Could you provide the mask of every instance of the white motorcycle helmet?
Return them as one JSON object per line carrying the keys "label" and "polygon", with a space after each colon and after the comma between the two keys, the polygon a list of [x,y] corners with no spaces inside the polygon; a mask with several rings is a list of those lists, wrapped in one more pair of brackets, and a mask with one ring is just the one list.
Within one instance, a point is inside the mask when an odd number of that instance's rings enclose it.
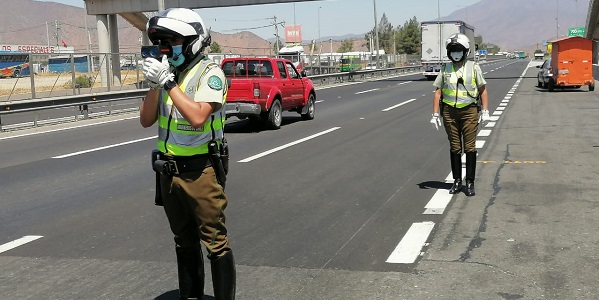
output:
{"label": "white motorcycle helmet", "polygon": [[[184,8],[171,8],[160,12],[155,16],[150,18],[146,26],[146,31],[151,42],[156,45],[168,45],[167,41],[183,37],[184,41],[182,47],[183,62],[176,67],[183,69],[211,43],[210,30],[206,28],[202,19],[197,13],[190,9]],[[169,57],[169,61],[173,64],[173,58]],[[175,60],[180,57],[174,57]]]}
{"label": "white motorcycle helmet", "polygon": [[450,60],[454,62],[460,62],[465,61],[469,53],[470,42],[469,38],[465,35],[461,33],[457,33],[452,35],[447,39],[446,44],[447,55]]}

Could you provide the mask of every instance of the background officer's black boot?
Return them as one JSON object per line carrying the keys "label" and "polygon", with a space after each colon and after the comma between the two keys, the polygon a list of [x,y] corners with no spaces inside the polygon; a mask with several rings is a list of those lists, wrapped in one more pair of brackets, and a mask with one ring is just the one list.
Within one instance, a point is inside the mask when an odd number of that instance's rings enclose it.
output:
{"label": "background officer's black boot", "polygon": [[466,196],[474,196],[475,194],[474,182],[476,169],[476,157],[477,153],[476,151],[474,152],[466,152],[466,184],[465,191],[464,191]]}
{"label": "background officer's black boot", "polygon": [[454,183],[449,191],[450,194],[454,194],[459,193],[462,189],[462,171],[461,156],[458,152],[457,154],[450,151],[450,157],[452,173],[454,179]]}
{"label": "background officer's black boot", "polygon": [[198,243],[197,247],[184,248],[182,247],[176,247],[176,251],[178,270],[179,289],[180,299],[202,299],[204,292],[204,282],[205,278],[201,246]]}
{"label": "background officer's black boot", "polygon": [[225,255],[211,259],[211,269],[214,293],[215,300],[235,300],[236,280],[236,273],[234,260],[232,251],[228,251]]}

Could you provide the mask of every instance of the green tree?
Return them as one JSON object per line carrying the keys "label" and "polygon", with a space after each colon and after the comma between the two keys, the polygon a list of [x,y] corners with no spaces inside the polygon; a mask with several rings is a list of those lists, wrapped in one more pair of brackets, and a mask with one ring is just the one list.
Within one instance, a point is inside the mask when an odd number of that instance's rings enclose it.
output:
{"label": "green tree", "polygon": [[396,48],[398,53],[412,54],[416,54],[420,53],[421,47],[421,37],[420,24],[415,16],[404,23],[403,27],[398,26],[396,30],[397,32],[395,37],[396,41]]}
{"label": "green tree", "polygon": [[216,42],[212,42],[210,46],[209,52],[212,53],[221,53],[222,51],[222,49],[220,45]]}
{"label": "green tree", "polygon": [[[388,53],[392,53],[393,42],[393,38],[395,34],[393,26],[388,20],[388,19],[384,13],[378,25],[379,45],[381,49],[383,49]],[[376,49],[376,32],[374,27],[370,32],[366,33],[365,38],[367,42],[365,46],[367,47],[369,51],[374,51],[368,41],[372,40],[372,46]]]}
{"label": "green tree", "polygon": [[350,40],[346,40],[342,41],[340,48],[339,47],[338,52],[342,53],[349,52],[353,51],[353,42]]}

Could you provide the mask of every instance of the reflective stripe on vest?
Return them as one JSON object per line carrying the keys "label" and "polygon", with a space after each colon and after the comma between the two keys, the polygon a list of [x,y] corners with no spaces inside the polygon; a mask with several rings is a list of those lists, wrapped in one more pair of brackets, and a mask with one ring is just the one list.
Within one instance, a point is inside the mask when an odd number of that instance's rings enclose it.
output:
{"label": "reflective stripe on vest", "polygon": [[[458,83],[458,77],[456,72],[452,63],[446,64],[442,72],[443,80],[443,87],[442,91],[443,95],[443,102],[453,107],[462,108],[476,102],[476,98],[472,98],[468,94],[476,96],[478,95],[478,88],[476,84],[476,77],[474,65],[474,62],[466,61],[464,68],[463,76],[464,86]],[[463,89],[466,87],[467,91]]]}
{"label": "reflective stripe on vest", "polygon": [[[173,105],[172,100],[166,91],[161,90],[159,97],[163,100],[159,102],[158,117],[159,130],[157,146],[158,150],[164,153],[168,153],[175,156],[189,156],[208,153],[208,143],[213,137],[219,141],[223,139],[223,130],[225,122],[225,101],[228,87],[224,84],[224,89],[221,109],[213,113],[206,121],[201,128],[196,129],[191,126]],[[193,100],[199,83],[204,74],[211,68],[219,66],[209,60],[201,60],[198,64],[189,70],[179,85],[180,89],[185,92],[188,97]]]}

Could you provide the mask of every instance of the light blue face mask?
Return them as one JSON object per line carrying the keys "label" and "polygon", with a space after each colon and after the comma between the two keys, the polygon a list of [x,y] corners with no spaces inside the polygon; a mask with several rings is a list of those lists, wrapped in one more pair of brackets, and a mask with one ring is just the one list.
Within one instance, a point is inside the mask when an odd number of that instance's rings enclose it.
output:
{"label": "light blue face mask", "polygon": [[176,45],[172,47],[173,56],[170,58],[168,58],[169,63],[174,66],[177,67],[183,64],[185,60],[184,54],[183,56],[182,53],[183,50],[182,45]]}

